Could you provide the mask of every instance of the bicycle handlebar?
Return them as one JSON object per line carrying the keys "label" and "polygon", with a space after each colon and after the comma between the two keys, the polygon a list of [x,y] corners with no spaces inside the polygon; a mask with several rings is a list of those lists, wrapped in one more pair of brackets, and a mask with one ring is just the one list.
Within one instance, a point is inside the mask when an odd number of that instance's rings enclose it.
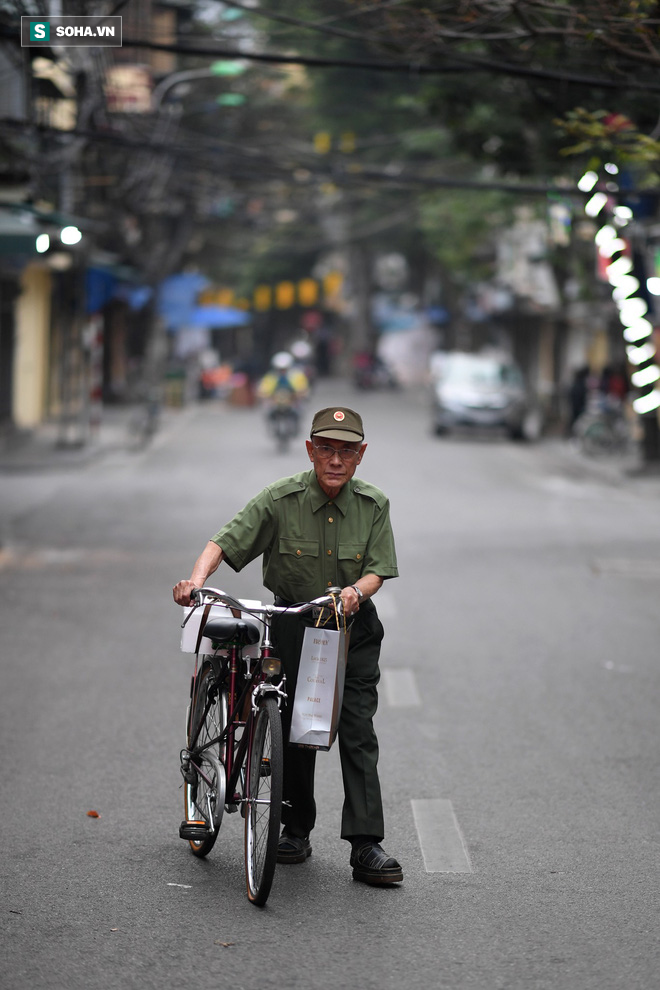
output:
{"label": "bicycle handlebar", "polygon": [[223,604],[230,608],[235,608],[248,613],[256,617],[278,613],[297,614],[302,614],[316,607],[333,607],[339,615],[343,615],[343,604],[339,596],[341,589],[337,587],[329,588],[329,593],[310,601],[288,606],[266,605],[259,606],[247,605],[218,589],[210,587],[194,588],[190,596],[197,606],[201,604],[203,596],[211,597],[216,604]]}

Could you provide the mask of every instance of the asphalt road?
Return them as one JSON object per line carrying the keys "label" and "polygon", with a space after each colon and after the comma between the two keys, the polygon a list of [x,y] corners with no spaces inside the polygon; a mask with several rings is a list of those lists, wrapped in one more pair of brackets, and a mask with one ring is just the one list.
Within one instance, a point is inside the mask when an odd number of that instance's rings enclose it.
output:
{"label": "asphalt road", "polygon": [[[318,756],[319,823],[313,835],[314,855],[302,866],[280,867],[266,908],[251,907],[244,893],[241,821],[228,816],[209,860],[197,861],[177,835],[183,807],[178,766],[192,658],[178,652],[180,614],[170,594],[210,535],[265,483],[307,466],[303,448],[278,456],[268,444],[259,411],[212,404],[175,414],[147,452],[116,452],[74,469],[0,475],[2,683],[0,717],[3,761],[2,896],[4,931],[0,976],[2,990],[217,988],[444,988],[462,990],[657,990],[660,841],[658,594],[660,587],[660,484],[650,481],[616,483],[606,471],[588,470],[556,441],[531,447],[478,437],[432,438],[425,404],[417,393],[357,394],[348,387],[324,382],[312,405],[341,400],[362,409],[370,443],[359,473],[390,494],[402,577],[387,583],[376,600],[386,629],[378,726],[387,829],[384,846],[402,861],[406,878],[400,889],[378,890],[353,882],[339,829],[341,782],[336,751]],[[260,597],[260,570],[256,563],[237,576],[224,568],[215,583],[240,596]]]}

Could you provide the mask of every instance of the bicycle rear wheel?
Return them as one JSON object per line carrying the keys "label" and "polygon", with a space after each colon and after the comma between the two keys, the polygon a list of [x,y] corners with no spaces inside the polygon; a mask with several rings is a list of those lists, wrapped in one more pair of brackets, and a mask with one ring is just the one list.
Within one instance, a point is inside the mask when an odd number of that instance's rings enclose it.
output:
{"label": "bicycle rear wheel", "polygon": [[227,694],[218,683],[213,666],[207,662],[202,667],[194,689],[187,729],[187,745],[191,754],[188,773],[184,778],[184,810],[186,823],[198,823],[199,837],[188,838],[192,854],[203,858],[211,851],[217,838],[224,808],[226,779],[224,765],[224,743],[217,742],[208,748],[204,748],[209,741],[216,738],[224,729],[227,719]]}
{"label": "bicycle rear wheel", "polygon": [[271,888],[276,864],[281,816],[283,769],[283,738],[280,712],[274,698],[265,698],[261,703],[253,726],[253,736],[248,758],[245,799],[245,862],[248,899],[253,903],[260,906],[265,904]]}

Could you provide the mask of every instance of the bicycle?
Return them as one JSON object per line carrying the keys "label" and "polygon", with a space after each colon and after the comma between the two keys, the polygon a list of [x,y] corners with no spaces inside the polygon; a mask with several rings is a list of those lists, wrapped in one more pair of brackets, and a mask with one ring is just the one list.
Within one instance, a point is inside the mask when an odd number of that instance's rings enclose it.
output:
{"label": "bicycle", "polygon": [[631,441],[630,429],[620,403],[606,400],[593,402],[588,409],[574,424],[574,433],[584,454],[591,457],[625,454],[630,449]]}
{"label": "bicycle", "polygon": [[128,424],[128,445],[130,449],[138,451],[144,449],[154,437],[159,427],[161,415],[161,402],[159,393],[157,389],[150,389],[143,397],[131,414]]}
{"label": "bicycle", "polygon": [[[341,614],[340,588],[330,588],[325,596],[289,607],[240,601],[217,589],[205,587],[193,592],[194,604],[182,623],[184,628],[199,608],[204,608],[196,637],[195,664],[186,719],[186,745],[180,754],[185,816],[178,835],[187,840],[195,857],[206,857],[217,840],[224,812],[233,813],[239,810],[245,821],[244,836],[245,875],[248,899],[257,906],[265,905],[274,879],[281,820],[283,785],[283,737],[280,710],[286,698],[286,681],[280,660],[272,652],[271,625],[274,614],[300,615],[315,609],[332,608]],[[214,651],[203,655],[199,665],[199,649],[205,640]],[[221,614],[211,618],[211,607]]]}

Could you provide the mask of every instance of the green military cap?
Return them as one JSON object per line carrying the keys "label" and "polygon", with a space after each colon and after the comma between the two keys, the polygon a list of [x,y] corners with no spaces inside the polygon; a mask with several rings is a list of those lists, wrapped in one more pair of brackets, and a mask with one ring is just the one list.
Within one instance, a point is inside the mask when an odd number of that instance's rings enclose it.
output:
{"label": "green military cap", "polygon": [[328,407],[319,411],[314,415],[311,430],[311,438],[316,436],[329,439],[342,440],[349,442],[361,442],[364,438],[364,432],[362,420],[358,413],[348,407]]}

